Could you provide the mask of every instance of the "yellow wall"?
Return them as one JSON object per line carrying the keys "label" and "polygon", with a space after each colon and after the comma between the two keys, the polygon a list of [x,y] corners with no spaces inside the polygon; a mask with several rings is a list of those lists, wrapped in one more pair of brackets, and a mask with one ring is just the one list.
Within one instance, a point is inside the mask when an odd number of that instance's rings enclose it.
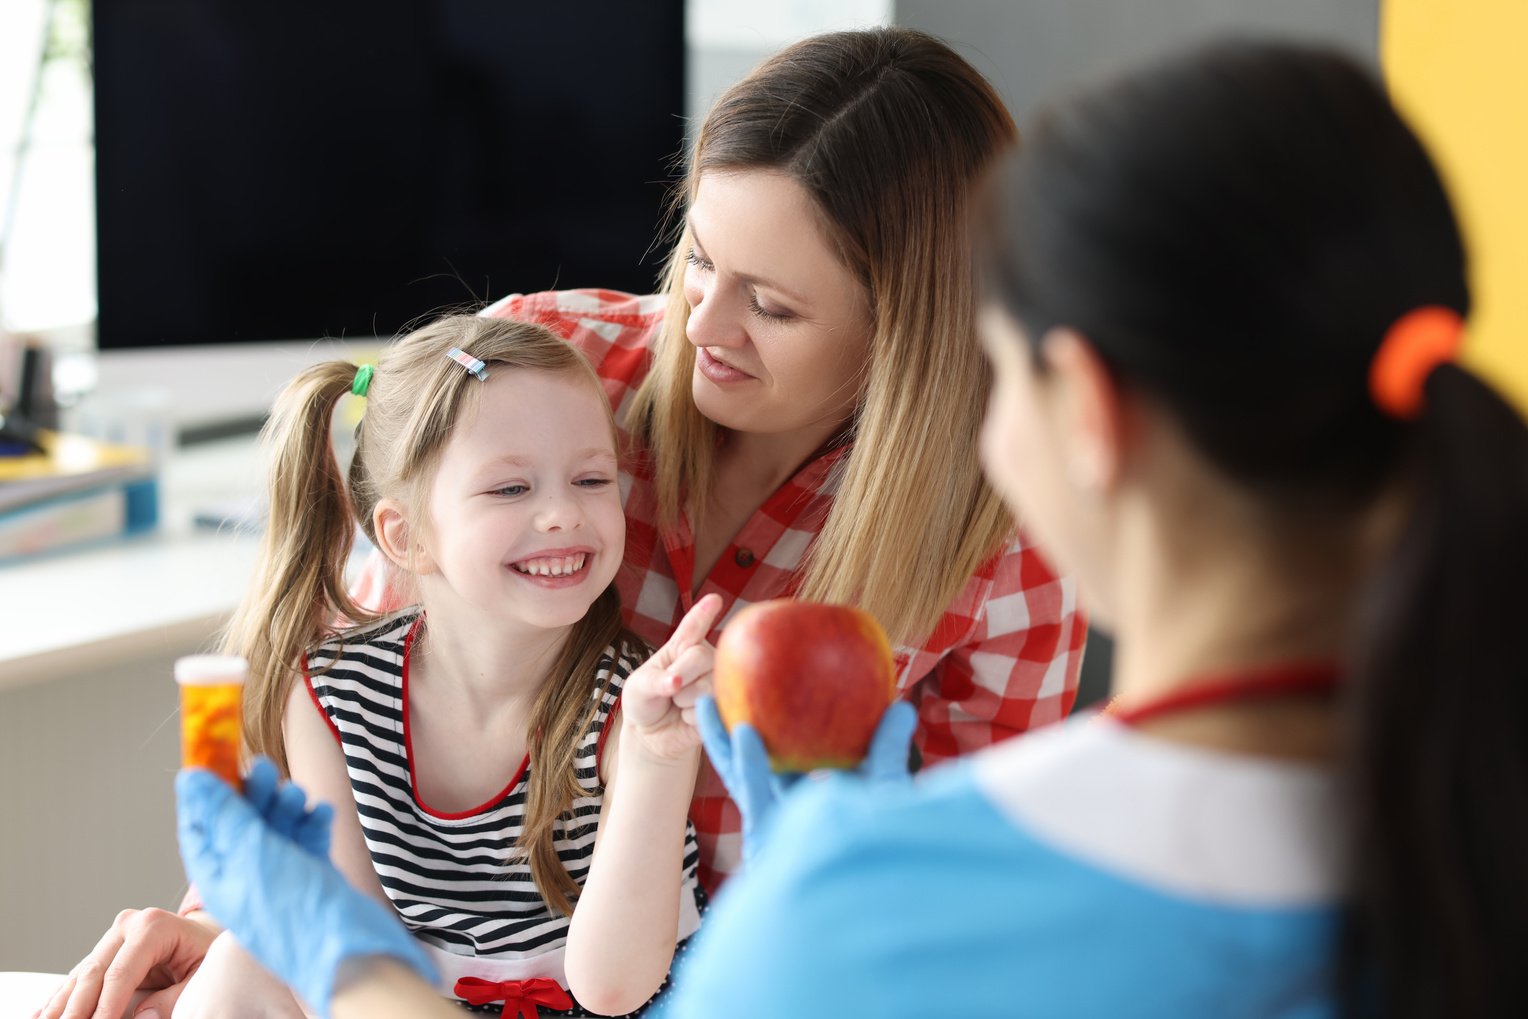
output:
{"label": "yellow wall", "polygon": [[1514,398],[1520,408],[1528,408],[1528,52],[1528,0],[1384,0],[1380,28],[1381,61],[1395,101],[1427,144],[1441,166],[1468,240],[1474,305],[1465,359]]}

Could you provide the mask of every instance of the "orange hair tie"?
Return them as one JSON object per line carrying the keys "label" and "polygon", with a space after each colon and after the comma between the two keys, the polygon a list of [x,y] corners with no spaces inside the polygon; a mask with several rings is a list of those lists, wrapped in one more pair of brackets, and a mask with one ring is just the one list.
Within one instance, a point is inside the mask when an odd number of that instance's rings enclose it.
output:
{"label": "orange hair tie", "polygon": [[1390,416],[1403,419],[1415,418],[1422,408],[1424,383],[1433,370],[1440,365],[1454,360],[1463,340],[1464,323],[1457,311],[1441,306],[1425,306],[1410,311],[1397,320],[1387,332],[1372,361],[1369,379],[1370,392],[1375,403]]}

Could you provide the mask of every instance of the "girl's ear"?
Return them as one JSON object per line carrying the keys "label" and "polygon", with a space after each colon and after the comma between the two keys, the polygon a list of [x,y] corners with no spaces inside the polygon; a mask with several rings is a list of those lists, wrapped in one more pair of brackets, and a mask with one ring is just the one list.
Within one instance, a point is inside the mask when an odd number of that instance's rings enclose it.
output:
{"label": "girl's ear", "polygon": [[1063,417],[1061,434],[1066,436],[1064,454],[1067,473],[1080,490],[1100,494],[1113,490],[1120,480],[1129,430],[1125,396],[1107,363],[1084,335],[1069,327],[1056,327],[1042,338],[1040,354],[1055,381],[1059,397],[1058,406]]}
{"label": "girl's ear", "polygon": [[394,499],[384,498],[377,503],[373,511],[373,530],[377,538],[378,547],[394,566],[410,574],[421,575],[434,572],[436,566],[427,549],[411,526],[401,503]]}

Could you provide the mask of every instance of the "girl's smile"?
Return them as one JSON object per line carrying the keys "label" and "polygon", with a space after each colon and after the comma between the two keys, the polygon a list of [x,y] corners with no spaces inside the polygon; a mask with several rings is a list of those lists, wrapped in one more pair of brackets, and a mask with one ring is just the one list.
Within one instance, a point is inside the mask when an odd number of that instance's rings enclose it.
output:
{"label": "girl's smile", "polygon": [[510,563],[510,568],[529,582],[548,587],[565,587],[583,583],[589,576],[589,564],[595,559],[594,549],[587,547],[546,550],[526,559]]}

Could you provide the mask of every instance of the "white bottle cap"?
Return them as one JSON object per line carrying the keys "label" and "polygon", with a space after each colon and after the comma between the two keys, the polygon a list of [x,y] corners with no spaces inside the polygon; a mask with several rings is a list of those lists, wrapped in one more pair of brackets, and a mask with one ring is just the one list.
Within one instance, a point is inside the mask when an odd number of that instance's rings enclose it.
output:
{"label": "white bottle cap", "polygon": [[236,684],[244,684],[248,673],[248,663],[243,657],[230,655],[194,655],[177,659],[174,665],[174,677],[177,683],[184,686],[202,686]]}

